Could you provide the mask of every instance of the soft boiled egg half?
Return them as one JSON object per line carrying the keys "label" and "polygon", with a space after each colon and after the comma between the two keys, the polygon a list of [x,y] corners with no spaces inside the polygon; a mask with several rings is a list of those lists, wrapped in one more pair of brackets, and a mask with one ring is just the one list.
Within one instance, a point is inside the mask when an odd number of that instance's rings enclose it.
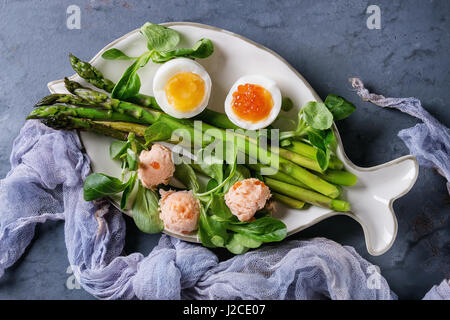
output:
{"label": "soft boiled egg half", "polygon": [[156,72],[153,82],[153,91],[156,101],[164,112],[176,118],[190,118],[202,112],[206,107],[208,103],[211,91],[211,80],[209,75],[205,69],[198,63],[190,59],[184,58],[178,58],[169,61],[162,65]]}
{"label": "soft boiled egg half", "polygon": [[247,75],[238,79],[231,88],[225,101],[225,111],[229,119],[236,125],[244,129],[255,130],[266,127],[272,123],[277,117],[280,111],[282,98],[281,93],[275,82],[267,77],[260,75]]}

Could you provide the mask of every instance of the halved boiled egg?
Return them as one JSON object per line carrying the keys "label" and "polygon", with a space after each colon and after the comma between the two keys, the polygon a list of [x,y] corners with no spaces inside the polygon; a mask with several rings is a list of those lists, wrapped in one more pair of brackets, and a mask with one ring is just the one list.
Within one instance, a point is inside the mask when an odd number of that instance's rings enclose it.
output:
{"label": "halved boiled egg", "polygon": [[248,75],[242,77],[236,81],[230,90],[225,101],[225,111],[229,119],[236,125],[245,129],[254,130],[266,127],[272,123],[277,117],[281,108],[281,92],[274,81],[262,75]]}
{"label": "halved boiled egg", "polygon": [[202,112],[206,107],[208,103],[211,91],[211,80],[209,75],[205,69],[198,63],[190,59],[184,58],[178,58],[169,61],[162,65],[156,72],[153,82],[153,92],[156,100],[163,111],[172,116],[178,118],[190,118]]}

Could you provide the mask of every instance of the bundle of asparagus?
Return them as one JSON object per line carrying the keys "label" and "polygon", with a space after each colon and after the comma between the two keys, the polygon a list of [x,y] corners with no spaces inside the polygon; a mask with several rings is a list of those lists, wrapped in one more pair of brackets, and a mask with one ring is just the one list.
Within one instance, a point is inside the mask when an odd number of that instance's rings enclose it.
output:
{"label": "bundle of asparagus", "polygon": [[[39,119],[47,125],[56,129],[70,130],[74,129],[90,131],[126,141],[131,132],[139,139],[145,141],[146,130],[155,123],[162,124],[172,132],[178,129],[183,129],[190,133],[194,144],[202,146],[206,146],[213,141],[215,137],[208,137],[206,130],[215,128],[224,141],[231,138],[224,129],[234,129],[238,128],[224,114],[207,109],[195,119],[205,121],[201,129],[204,133],[202,141],[195,141],[195,128],[191,120],[173,118],[161,111],[154,98],[146,95],[140,94],[124,101],[112,98],[107,94],[84,87],[78,83],[65,78],[65,86],[71,94],[53,94],[44,98],[36,104],[36,108],[31,112],[27,119]],[[331,155],[328,165],[328,169],[323,171],[317,160],[317,148],[301,141],[292,140],[287,148],[281,147],[276,150],[279,155],[279,171],[274,174],[263,176],[264,182],[274,191],[274,198],[287,205],[296,208],[302,208],[305,202],[317,206],[339,211],[350,211],[350,204],[346,201],[337,199],[341,193],[341,186],[350,186],[356,183],[356,177],[352,174],[343,170],[343,163],[337,158]],[[73,69],[84,79],[89,83],[107,92],[111,92],[115,85],[111,80],[104,78],[101,72],[88,63],[80,60],[71,54],[70,59]],[[251,145],[257,143],[247,137],[236,134],[232,134],[233,143],[240,141],[236,144],[239,151],[248,154]],[[264,166],[260,160],[257,164],[248,164],[247,167],[257,174],[264,174]],[[270,153],[267,149],[257,154],[264,154],[265,159],[270,158]]]}

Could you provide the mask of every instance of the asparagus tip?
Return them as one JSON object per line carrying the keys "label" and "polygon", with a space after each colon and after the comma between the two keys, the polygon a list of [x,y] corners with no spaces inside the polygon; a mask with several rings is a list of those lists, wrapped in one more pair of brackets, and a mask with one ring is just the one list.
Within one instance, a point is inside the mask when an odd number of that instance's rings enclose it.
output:
{"label": "asparagus tip", "polygon": [[351,207],[349,202],[343,200],[339,200],[333,199],[331,203],[331,209],[341,212],[346,212],[350,211]]}
{"label": "asparagus tip", "polygon": [[38,117],[38,113],[37,110],[39,109],[34,109],[26,118],[26,120],[35,119],[39,118]]}
{"label": "asparagus tip", "polygon": [[39,101],[38,101],[34,107],[36,108],[37,107],[45,105],[50,105],[54,103],[57,99],[59,95],[57,94],[52,94],[43,98]]}
{"label": "asparagus tip", "polygon": [[69,56],[70,62],[73,68],[74,66],[75,68],[75,66],[80,60],[75,56],[71,53],[69,53]]}
{"label": "asparagus tip", "polygon": [[82,87],[75,81],[72,81],[66,77],[64,77],[64,83],[66,88],[69,92],[74,93],[74,89],[75,90]]}

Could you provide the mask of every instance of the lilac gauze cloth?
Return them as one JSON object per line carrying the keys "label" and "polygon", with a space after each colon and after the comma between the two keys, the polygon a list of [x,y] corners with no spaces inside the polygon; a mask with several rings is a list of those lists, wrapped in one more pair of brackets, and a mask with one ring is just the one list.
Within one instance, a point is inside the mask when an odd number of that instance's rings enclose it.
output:
{"label": "lilac gauze cloth", "polygon": [[412,97],[408,98],[385,98],[384,96],[372,93],[367,90],[361,80],[357,78],[350,78],[353,87],[357,89],[357,94],[365,101],[369,101],[381,107],[394,108],[424,121],[411,128],[401,130],[398,134],[410,151],[418,160],[420,165],[437,169],[439,173],[447,179],[447,189],[450,195],[450,129],[443,125],[424,109],[421,104],[420,100]]}
{"label": "lilac gauze cloth", "polygon": [[12,169],[0,183],[0,275],[20,257],[33,237],[36,224],[48,220],[65,220],[65,238],[69,261],[79,282],[86,291],[99,298],[106,299],[320,299],[397,299],[384,278],[369,271],[375,269],[371,264],[359,256],[352,247],[344,247],[328,239],[317,238],[306,241],[289,241],[269,246],[220,262],[214,253],[200,245],[184,242],[163,234],[157,247],[146,257],[139,253],[124,255],[125,227],[124,216],[105,201],[93,203],[83,201],[82,181],[90,172],[89,159],[81,150],[81,144],[75,132],[53,130],[34,120],[26,123],[14,143],[11,158]]}

